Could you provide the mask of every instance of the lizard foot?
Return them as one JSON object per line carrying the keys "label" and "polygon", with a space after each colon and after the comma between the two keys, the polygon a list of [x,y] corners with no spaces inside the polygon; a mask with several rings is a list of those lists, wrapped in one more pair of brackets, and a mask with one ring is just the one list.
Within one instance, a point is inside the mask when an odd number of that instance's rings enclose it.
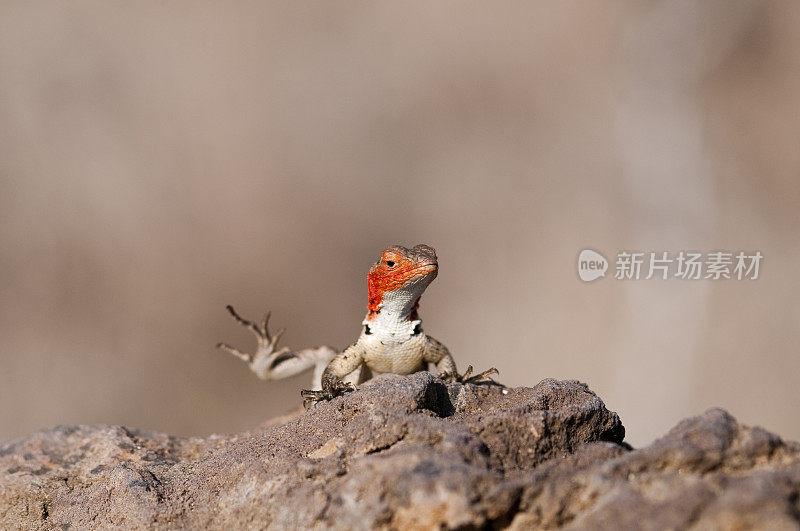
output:
{"label": "lizard foot", "polygon": [[277,344],[285,330],[279,329],[274,335],[269,333],[268,324],[271,313],[267,312],[260,323],[256,323],[243,318],[234,309],[230,304],[225,307],[238,323],[247,328],[255,335],[257,342],[257,349],[254,354],[243,352],[225,343],[218,343],[217,347],[245,361],[260,379],[269,379],[269,372],[277,359],[289,354],[290,349],[284,347],[277,350]]}
{"label": "lizard foot", "polygon": [[457,381],[461,383],[471,383],[476,384],[494,382],[489,376],[499,374],[499,371],[493,367],[478,374],[472,375],[473,367],[469,364],[464,374],[458,377]]}
{"label": "lizard foot", "polygon": [[303,399],[304,407],[308,408],[311,404],[323,401],[328,401],[347,392],[355,391],[356,387],[352,383],[346,382],[341,382],[338,386],[332,389],[314,390],[302,390],[300,394]]}

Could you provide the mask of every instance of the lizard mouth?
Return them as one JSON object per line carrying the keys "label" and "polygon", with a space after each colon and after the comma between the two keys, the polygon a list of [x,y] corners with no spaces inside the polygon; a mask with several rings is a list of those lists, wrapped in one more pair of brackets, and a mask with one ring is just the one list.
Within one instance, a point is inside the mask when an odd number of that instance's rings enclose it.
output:
{"label": "lizard mouth", "polygon": [[434,264],[428,264],[426,265],[420,265],[404,271],[399,271],[396,275],[387,276],[384,281],[383,285],[386,291],[392,291],[415,285],[425,281],[429,282],[433,280],[438,273],[438,265]]}
{"label": "lizard mouth", "polygon": [[371,314],[376,313],[380,308],[383,302],[384,294],[401,290],[417,293],[417,298],[436,277],[438,273],[438,264],[435,263],[419,264],[412,268],[399,271],[395,274],[380,277],[376,276],[368,276],[369,298],[368,308]]}
{"label": "lizard mouth", "polygon": [[438,261],[434,253],[433,255],[417,256],[416,260],[418,265],[406,271],[407,274],[413,276],[420,276],[438,272]]}
{"label": "lizard mouth", "polygon": [[418,276],[427,275],[431,273],[438,273],[438,264],[433,263],[431,264],[424,264],[416,267],[407,272],[409,275],[414,277]]}
{"label": "lizard mouth", "polygon": [[402,272],[395,277],[395,285],[399,288],[415,285],[421,282],[425,282],[430,283],[438,275],[438,264],[434,263],[430,263],[428,264],[423,264]]}

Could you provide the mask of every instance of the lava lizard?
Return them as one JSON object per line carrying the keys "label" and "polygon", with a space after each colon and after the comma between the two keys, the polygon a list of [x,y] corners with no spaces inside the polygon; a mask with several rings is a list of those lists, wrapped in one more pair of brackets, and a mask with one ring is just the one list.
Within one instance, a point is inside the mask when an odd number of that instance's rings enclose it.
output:
{"label": "lava lizard", "polygon": [[339,353],[331,347],[324,346],[294,351],[286,347],[277,350],[277,344],[284,330],[271,335],[268,330],[269,311],[260,324],[240,317],[231,305],[226,308],[236,320],[254,333],[258,342],[256,354],[248,354],[221,342],[218,347],[244,360],[258,377],[265,380],[283,379],[314,367],[313,389],[300,392],[306,403],[331,399],[370,379],[373,374],[391,373],[404,375],[427,369],[430,363],[435,365],[440,377],[447,382],[479,383],[491,381],[489,376],[498,372],[493,368],[473,376],[472,367],[468,367],[464,375],[459,375],[452,356],[442,343],[424,333],[417,313],[421,295],[438,274],[438,262],[434,248],[421,244],[411,248],[395,245],[384,250],[367,275],[369,298],[366,317],[362,323],[363,328],[357,341]]}

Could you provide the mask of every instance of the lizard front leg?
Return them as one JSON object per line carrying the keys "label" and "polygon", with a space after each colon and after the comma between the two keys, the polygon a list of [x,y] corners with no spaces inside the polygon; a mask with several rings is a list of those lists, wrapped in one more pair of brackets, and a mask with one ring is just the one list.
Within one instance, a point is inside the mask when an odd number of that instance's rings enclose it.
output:
{"label": "lizard front leg", "polygon": [[332,359],[323,372],[321,379],[322,391],[308,390],[301,391],[301,395],[304,399],[304,404],[324,400],[330,400],[347,391],[355,390],[355,386],[349,382],[344,382],[343,378],[360,368],[364,360],[365,349],[359,340]]}
{"label": "lizard front leg", "polygon": [[218,343],[217,347],[230,353],[246,362],[251,370],[262,380],[275,380],[289,377],[313,367],[315,368],[312,384],[313,389],[321,389],[321,374],[327,365],[336,355],[336,351],[332,347],[324,346],[293,351],[286,347],[277,349],[277,344],[284,330],[280,330],[273,335],[268,331],[269,311],[259,324],[242,318],[230,304],[226,308],[236,321],[253,332],[257,340],[257,348],[254,354],[246,353],[224,343]]}
{"label": "lizard front leg", "polygon": [[447,382],[476,383],[491,382],[490,376],[498,373],[497,368],[491,368],[476,375],[472,375],[473,369],[471,365],[467,367],[466,372],[462,375],[458,374],[454,360],[446,346],[437,340],[427,335],[423,355],[423,360],[428,363],[433,363],[436,367],[440,377]]}

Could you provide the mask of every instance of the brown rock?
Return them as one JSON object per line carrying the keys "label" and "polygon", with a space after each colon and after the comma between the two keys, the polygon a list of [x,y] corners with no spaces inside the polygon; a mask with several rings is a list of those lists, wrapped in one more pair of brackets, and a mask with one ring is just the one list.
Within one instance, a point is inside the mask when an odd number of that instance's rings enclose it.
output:
{"label": "brown rock", "polygon": [[796,526],[800,483],[800,448],[762,430],[742,427],[719,409],[685,421],[648,448],[632,451],[622,441],[625,432],[619,419],[585,385],[575,381],[544,380],[533,388],[505,389],[499,386],[447,385],[427,372],[406,376],[380,376],[357,391],[315,406],[287,422],[232,436],[185,439],[119,427],[58,427],[0,446],[0,528],[80,528],[303,528],[315,526],[345,529],[457,527],[551,527],[678,528],[693,525],[712,527],[768,523],[775,526]]}

